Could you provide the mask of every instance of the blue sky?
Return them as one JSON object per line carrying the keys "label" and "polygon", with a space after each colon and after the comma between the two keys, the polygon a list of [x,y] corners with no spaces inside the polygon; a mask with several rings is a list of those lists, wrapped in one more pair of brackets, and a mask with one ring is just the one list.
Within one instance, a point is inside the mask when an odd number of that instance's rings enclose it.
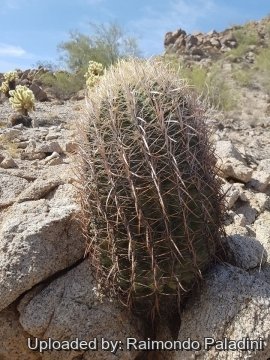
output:
{"label": "blue sky", "polygon": [[0,72],[11,70],[15,68],[25,69],[33,66],[39,61],[46,61],[57,62],[60,56],[56,46],[62,41],[69,40],[69,30],[77,30],[86,34],[91,34],[90,22],[107,24],[111,22],[118,22],[128,35],[136,37],[144,57],[162,53],[164,36],[166,32],[182,28],[188,32],[199,31],[207,32],[214,29],[220,31],[234,24],[241,24],[250,20],[257,20],[270,14],[270,0],[147,0],[139,0],[135,1],[117,0],[0,0]]}

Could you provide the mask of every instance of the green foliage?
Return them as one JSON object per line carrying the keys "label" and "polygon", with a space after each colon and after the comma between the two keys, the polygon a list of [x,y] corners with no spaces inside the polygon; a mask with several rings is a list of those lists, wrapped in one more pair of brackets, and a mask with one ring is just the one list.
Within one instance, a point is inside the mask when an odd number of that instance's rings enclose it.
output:
{"label": "green foliage", "polygon": [[213,65],[208,73],[206,84],[205,96],[213,106],[221,110],[225,111],[229,111],[233,109],[237,106],[237,95],[228,81],[224,78],[224,75],[221,70],[222,63]]}
{"label": "green foliage", "polygon": [[251,45],[257,45],[259,41],[259,37],[257,32],[255,28],[250,24],[246,24],[246,25],[240,28],[233,31],[233,34],[237,40],[238,46],[230,51],[227,56],[233,61],[238,58],[242,57],[248,52],[250,44]]}
{"label": "green foliage", "polygon": [[85,226],[84,230],[89,240],[89,253],[97,272],[98,281],[103,288],[114,290],[124,304],[130,307],[146,321],[160,314],[171,313],[183,299],[221,249],[220,234],[223,209],[220,188],[221,184],[216,176],[216,162],[213,148],[210,143],[206,126],[207,112],[188,85],[161,62],[153,61],[122,61],[110,68],[95,87],[89,91],[88,121],[85,131],[85,142],[82,146],[81,159],[82,182],[81,186],[82,214],[82,222]]}
{"label": "green foliage", "polygon": [[75,74],[64,71],[57,71],[53,73],[49,72],[40,75],[37,79],[42,82],[43,86],[47,86],[51,88],[56,97],[63,99],[68,98],[76,93],[84,87],[85,82],[84,78],[80,77]]}
{"label": "green foliage", "polygon": [[101,76],[103,75],[104,71],[102,64],[93,61],[89,61],[88,69],[85,75],[86,80],[86,84],[88,88],[90,88],[97,84]]}
{"label": "green foliage", "polygon": [[186,79],[190,85],[194,87],[197,92],[215,108],[226,111],[233,109],[236,105],[236,97],[233,90],[222,74],[221,68],[223,63],[217,63],[208,67],[204,67],[195,64],[189,65],[186,64],[177,57],[178,56],[171,55],[163,57],[163,61],[171,66],[177,73],[179,77]]}
{"label": "green foliage", "polygon": [[236,83],[242,87],[248,87],[252,86],[254,73],[253,74],[253,70],[249,68],[244,68],[246,69],[237,69],[232,71],[232,77],[236,82]]}
{"label": "green foliage", "polygon": [[120,58],[131,56],[138,56],[139,52],[136,40],[134,38],[125,36],[119,25],[115,24],[111,24],[107,26],[103,25],[98,25],[92,24],[94,31],[93,35],[89,36],[76,31],[70,33],[70,40],[61,43],[58,47],[60,51],[64,53],[62,58],[70,70],[77,73],[79,75],[83,76],[87,70],[89,61],[91,60],[100,63],[105,67],[107,67],[114,63]]}
{"label": "green foliage", "polygon": [[196,65],[195,64],[191,67],[187,67],[183,65],[182,66],[182,70],[181,68],[180,73],[183,77],[187,79],[190,84],[195,87],[198,92],[201,93],[205,91],[205,86],[207,79],[207,69]]}
{"label": "green foliage", "polygon": [[255,65],[257,71],[262,72],[268,75],[269,77],[270,65],[270,48],[264,48],[266,49],[262,49],[256,57]]}
{"label": "green foliage", "polygon": [[254,69],[256,81],[260,84],[261,84],[265,91],[269,94],[270,94],[270,80],[269,76],[270,70],[270,48],[264,48],[266,49],[262,49],[256,57],[255,63],[255,67]]}
{"label": "green foliage", "polygon": [[10,96],[9,100],[11,104],[12,108],[13,108],[20,113],[27,116],[29,111],[31,111],[35,110],[35,98],[33,92],[25,86],[19,85],[14,90],[9,91],[10,95]]}

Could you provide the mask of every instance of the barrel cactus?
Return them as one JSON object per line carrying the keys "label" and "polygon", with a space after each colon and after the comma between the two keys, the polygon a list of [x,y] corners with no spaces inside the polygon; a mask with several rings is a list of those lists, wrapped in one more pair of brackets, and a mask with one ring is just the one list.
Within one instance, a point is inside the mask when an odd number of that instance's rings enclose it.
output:
{"label": "barrel cactus", "polygon": [[11,106],[21,114],[27,116],[29,111],[31,111],[35,110],[35,98],[33,92],[28,88],[26,86],[19,85],[14,89],[16,90],[12,90],[8,93],[10,94],[10,98],[9,100],[11,104]]}
{"label": "barrel cactus", "polygon": [[88,111],[85,118],[80,153],[80,195],[82,207],[82,221],[85,234],[88,240],[88,250],[101,289],[109,289],[110,293],[118,295],[122,303],[144,319],[152,320],[162,318],[163,313],[181,305],[186,295],[202,278],[203,273],[215,259],[221,258],[222,250],[221,239],[223,234],[222,221],[224,208],[221,192],[221,184],[217,175],[216,162],[206,123],[208,113],[188,85],[159,61],[147,61],[132,60],[120,62],[106,72],[97,85],[88,94]]}

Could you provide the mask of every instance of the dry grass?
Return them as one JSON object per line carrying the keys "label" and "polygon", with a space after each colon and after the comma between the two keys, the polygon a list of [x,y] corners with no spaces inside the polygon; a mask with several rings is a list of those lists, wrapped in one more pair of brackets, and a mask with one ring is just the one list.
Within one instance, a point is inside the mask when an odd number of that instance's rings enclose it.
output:
{"label": "dry grass", "polygon": [[0,141],[0,142],[3,147],[5,152],[9,154],[12,158],[19,158],[20,152],[21,154],[21,149],[19,149],[16,143],[12,141],[7,139],[7,138],[2,135]]}

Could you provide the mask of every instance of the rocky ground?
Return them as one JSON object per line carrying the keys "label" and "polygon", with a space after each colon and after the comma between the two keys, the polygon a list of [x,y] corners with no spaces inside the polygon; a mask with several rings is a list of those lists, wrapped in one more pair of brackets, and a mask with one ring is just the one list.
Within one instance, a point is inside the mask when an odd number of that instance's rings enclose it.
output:
{"label": "rocky ground", "polygon": [[[75,352],[58,351],[39,353],[27,349],[27,338],[31,336],[41,339],[53,338],[60,340],[75,338],[90,340],[103,337],[107,339],[125,341],[126,337],[141,338],[140,324],[129,316],[116,304],[105,299],[100,302],[88,261],[84,259],[85,244],[76,219],[79,208],[76,201],[76,176],[71,165],[76,145],[74,138],[74,124],[82,115],[84,101],[64,101],[38,102],[33,116],[33,128],[26,128],[21,125],[9,128],[8,119],[12,112],[8,102],[0,104],[0,354],[0,360],[61,359],[134,359],[137,353],[118,350],[115,355],[107,351]],[[268,100],[264,94],[255,92],[246,96],[247,101],[245,111],[227,114],[214,123],[214,136],[227,204],[226,232],[229,236],[225,243],[229,256],[228,263],[216,265],[208,274],[200,290],[192,295],[183,312],[179,340],[185,340],[189,337],[202,343],[204,337],[211,336],[217,340],[225,337],[238,340],[247,337],[254,339],[263,338],[265,342],[265,351],[218,351],[213,347],[208,351],[180,351],[163,353],[164,359],[268,359],[270,352],[270,266],[268,260],[270,252],[270,121],[266,111]]]}

